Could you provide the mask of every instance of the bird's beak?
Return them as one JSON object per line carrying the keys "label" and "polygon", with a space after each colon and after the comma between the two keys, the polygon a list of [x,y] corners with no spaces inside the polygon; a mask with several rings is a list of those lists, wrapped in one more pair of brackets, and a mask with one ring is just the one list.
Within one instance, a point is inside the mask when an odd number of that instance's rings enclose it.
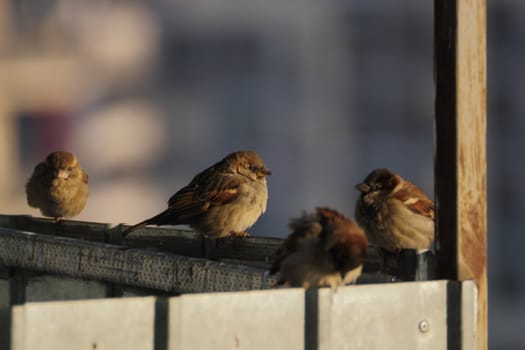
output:
{"label": "bird's beak", "polygon": [[356,185],[355,184],[355,188],[360,191],[364,193],[368,193],[370,190],[370,186],[368,184],[364,183],[360,183]]}
{"label": "bird's beak", "polygon": [[67,179],[69,176],[69,172],[66,170],[60,169],[55,172],[55,176],[58,178]]}
{"label": "bird's beak", "polygon": [[269,169],[265,168],[264,168],[260,170],[259,169],[258,176],[268,176],[272,175],[272,173]]}

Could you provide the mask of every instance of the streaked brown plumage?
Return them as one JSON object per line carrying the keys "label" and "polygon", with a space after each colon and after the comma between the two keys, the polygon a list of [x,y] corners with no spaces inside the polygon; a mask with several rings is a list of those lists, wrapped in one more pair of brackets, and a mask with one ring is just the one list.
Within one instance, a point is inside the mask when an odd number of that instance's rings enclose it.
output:
{"label": "streaked brown plumage", "polygon": [[160,225],[188,225],[201,234],[213,237],[222,237],[230,235],[248,235],[244,231],[253,225],[266,210],[268,195],[266,177],[272,174],[266,167],[261,157],[253,151],[238,151],[228,155],[220,161],[195,176],[189,184],[178,191],[168,200],[168,208],[162,212],[131,227],[122,234],[126,235],[138,228],[149,224]]}
{"label": "streaked brown plumage", "polygon": [[88,195],[88,175],[81,167],[75,155],[69,152],[63,151],[57,151],[49,154],[44,161],[40,162],[35,168],[32,175],[26,185],[26,193],[28,205],[39,209],[43,215],[53,217],[57,222],[61,217],[69,218],[78,215],[85,207]]}
{"label": "streaked brown plumage", "polygon": [[333,290],[340,286],[354,282],[361,274],[362,266],[367,250],[367,240],[363,230],[351,220],[334,210],[326,208],[317,208],[314,214],[303,213],[301,217],[291,220],[289,225],[292,231],[276,254],[276,260],[270,272],[272,274],[278,271],[280,275],[277,285],[308,288],[330,286]]}
{"label": "streaked brown plumage", "polygon": [[371,244],[378,246],[393,252],[403,249],[412,249],[423,250],[428,249],[434,238],[434,203],[426,196],[424,192],[411,182],[385,168],[380,168],[373,171],[365,178],[364,182],[355,186],[362,193],[357,201],[355,216],[357,221],[364,229]]}

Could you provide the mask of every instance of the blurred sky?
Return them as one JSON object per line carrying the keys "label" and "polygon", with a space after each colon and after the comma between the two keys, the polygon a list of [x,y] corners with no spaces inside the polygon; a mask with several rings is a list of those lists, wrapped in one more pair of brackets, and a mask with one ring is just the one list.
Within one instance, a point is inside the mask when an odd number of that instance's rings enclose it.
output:
{"label": "blurred sky", "polygon": [[[388,167],[421,186],[433,198],[433,1],[404,0],[278,1],[185,0],[173,1],[3,1],[0,5],[0,213],[41,215],[25,204],[24,185],[35,164],[52,150],[63,149],[75,152],[91,178],[89,203],[78,219],[116,223],[133,223],[163,210],[170,195],[189,182],[194,175],[236,149],[251,149],[260,153],[273,173],[269,180],[269,210],[250,231],[257,235],[284,236],[289,217],[319,205],[334,206],[352,217],[357,193],[352,187],[376,167]],[[520,324],[525,314],[525,278],[520,257],[525,238],[521,235],[520,215],[524,209],[521,180],[525,174],[522,163],[513,161],[515,150],[523,149],[522,127],[525,104],[517,77],[523,73],[525,29],[516,15],[525,5],[519,0],[508,0],[488,3],[489,242],[490,344],[498,349],[518,349],[524,342]]]}

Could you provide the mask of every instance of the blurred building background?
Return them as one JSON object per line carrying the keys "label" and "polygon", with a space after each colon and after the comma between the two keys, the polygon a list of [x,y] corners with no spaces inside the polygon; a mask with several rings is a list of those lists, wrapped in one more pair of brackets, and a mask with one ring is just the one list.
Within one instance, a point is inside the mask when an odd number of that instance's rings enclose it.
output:
{"label": "blurred building background", "polygon": [[[319,205],[330,205],[352,215],[357,193],[353,186],[376,167],[388,167],[419,184],[430,195],[433,191],[433,2],[412,0],[388,1],[341,0],[313,1],[198,0],[148,1],[0,0],[0,213],[41,215],[25,204],[24,185],[35,164],[52,150],[65,149],[75,152],[90,175],[90,199],[79,220],[132,224],[165,208],[168,197],[190,181],[191,177],[235,149],[253,149],[260,153],[274,174],[269,180],[269,209],[250,232],[255,235],[285,236],[288,217]],[[525,309],[525,276],[521,257],[525,239],[518,219],[525,209],[522,179],[525,174],[524,164],[514,161],[514,150],[525,149],[519,133],[523,130],[525,102],[518,78],[523,72],[525,28],[517,14],[525,9],[521,0],[507,0],[488,3],[489,258],[490,344],[493,349],[521,349],[525,340],[521,330]]]}

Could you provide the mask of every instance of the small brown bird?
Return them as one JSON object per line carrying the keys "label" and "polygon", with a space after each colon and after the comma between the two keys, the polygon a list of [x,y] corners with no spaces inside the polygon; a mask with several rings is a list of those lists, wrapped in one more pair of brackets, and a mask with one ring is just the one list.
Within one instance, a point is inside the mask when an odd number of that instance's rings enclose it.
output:
{"label": "small brown bird", "polygon": [[49,154],[44,161],[40,162],[35,168],[32,175],[26,185],[26,193],[28,205],[39,209],[44,216],[53,217],[57,223],[63,217],[69,218],[78,215],[85,207],[88,195],[88,175],[81,167],[75,155],[69,152],[63,151],[57,151]]}
{"label": "small brown bird", "polygon": [[334,210],[326,208],[317,208],[315,214],[304,213],[301,217],[291,220],[289,226],[292,232],[276,253],[277,257],[270,273],[280,272],[280,277],[276,285],[310,288],[328,286],[335,290],[337,287],[354,282],[361,274],[363,262],[367,252],[367,240],[363,230],[351,220]]}
{"label": "small brown bird", "polygon": [[381,168],[372,171],[363,182],[355,186],[361,193],[356,205],[355,216],[357,221],[364,229],[371,244],[381,247],[389,251],[394,252],[405,249],[427,250],[434,237],[434,203],[426,196],[424,192],[411,182],[385,168]]}
{"label": "small brown bird", "polygon": [[236,236],[245,236],[249,234],[244,231],[253,225],[266,210],[268,195],[266,177],[271,175],[271,171],[267,169],[261,157],[253,151],[239,151],[230,154],[220,161],[195,176],[189,184],[178,191],[168,200],[168,208],[162,212],[131,227],[123,233],[123,237],[136,229],[149,224],[160,225],[188,225],[201,234],[213,237]]}

